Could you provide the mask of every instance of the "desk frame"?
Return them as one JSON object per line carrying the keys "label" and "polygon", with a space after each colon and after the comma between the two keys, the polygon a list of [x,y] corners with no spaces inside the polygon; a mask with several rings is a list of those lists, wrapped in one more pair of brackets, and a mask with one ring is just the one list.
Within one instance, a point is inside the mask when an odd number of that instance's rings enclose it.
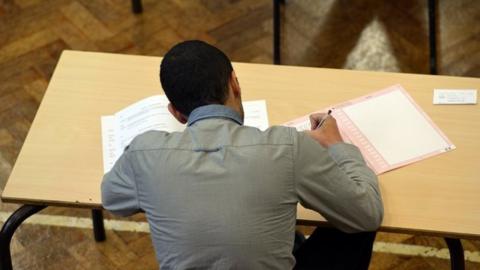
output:
{"label": "desk frame", "polygon": [[[0,270],[11,270],[13,269],[11,257],[10,246],[11,240],[17,228],[21,225],[23,221],[47,207],[47,205],[42,205],[24,204],[14,212],[12,214],[6,221],[3,226],[0,232]],[[106,238],[104,226],[102,209],[92,209],[92,216],[94,237],[96,242],[100,242],[105,241]]]}

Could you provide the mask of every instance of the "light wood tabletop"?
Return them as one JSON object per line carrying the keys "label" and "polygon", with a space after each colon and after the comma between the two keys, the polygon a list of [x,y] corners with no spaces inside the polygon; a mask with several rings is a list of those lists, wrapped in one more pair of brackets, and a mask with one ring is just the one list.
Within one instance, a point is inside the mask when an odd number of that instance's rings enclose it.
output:
{"label": "light wood tabletop", "polygon": [[[379,90],[394,84],[401,84],[455,145],[457,149],[384,174],[379,177],[385,208],[385,215],[381,230],[434,234],[467,238],[480,238],[480,105],[432,105],[433,88],[480,88],[480,79],[409,74],[360,71],[234,63],[234,67],[241,85],[243,100],[266,99],[270,124],[277,125],[316,110]],[[2,195],[2,200],[8,202],[85,207],[101,207],[100,186],[103,174],[100,116],[112,114],[140,99],[153,95],[163,93],[159,81],[159,65],[162,58],[154,57],[71,51],[64,51],[58,63],[42,102]],[[319,215],[299,207],[298,219],[304,221],[317,221],[322,219]]]}

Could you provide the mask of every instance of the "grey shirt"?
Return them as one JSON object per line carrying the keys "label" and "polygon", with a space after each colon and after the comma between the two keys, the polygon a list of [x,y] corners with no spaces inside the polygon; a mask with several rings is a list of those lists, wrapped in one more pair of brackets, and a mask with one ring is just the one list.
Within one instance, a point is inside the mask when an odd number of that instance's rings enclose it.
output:
{"label": "grey shirt", "polygon": [[144,211],[148,220],[157,258],[161,269],[292,269],[295,263],[292,253],[297,203],[321,213],[333,226],[347,232],[371,231],[377,229],[382,220],[383,208],[376,175],[367,167],[358,149],[354,145],[339,143],[325,148],[304,133],[288,127],[274,126],[265,131],[242,125],[242,120],[236,112],[227,107],[219,105],[210,105],[197,108],[190,114],[188,126],[184,132],[174,132],[150,131],[136,137],[111,170],[104,177],[102,184],[102,201],[105,208],[115,214],[124,216]]}

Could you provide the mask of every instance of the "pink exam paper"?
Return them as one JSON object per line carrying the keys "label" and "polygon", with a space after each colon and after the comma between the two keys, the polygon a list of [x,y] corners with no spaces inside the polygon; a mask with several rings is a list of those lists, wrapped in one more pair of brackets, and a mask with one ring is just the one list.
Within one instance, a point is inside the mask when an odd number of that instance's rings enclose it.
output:
{"label": "pink exam paper", "polygon": [[[341,135],[345,142],[357,145],[368,165],[377,175],[454,149],[455,147],[446,136],[431,119],[418,105],[403,87],[399,85],[394,85],[385,89],[345,102],[333,106],[313,113],[332,111],[331,115],[336,119]],[[308,115],[287,122],[283,125],[297,128],[300,131],[310,129],[310,125]]]}

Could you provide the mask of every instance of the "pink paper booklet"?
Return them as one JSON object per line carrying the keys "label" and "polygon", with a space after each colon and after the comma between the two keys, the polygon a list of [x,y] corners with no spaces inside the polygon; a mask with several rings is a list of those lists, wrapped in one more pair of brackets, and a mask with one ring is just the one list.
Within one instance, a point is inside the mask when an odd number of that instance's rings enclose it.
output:
{"label": "pink paper booklet", "polygon": [[[374,170],[377,175],[421,160],[430,157],[455,149],[455,147],[442,131],[436,126],[430,118],[418,105],[401,85],[394,85],[387,88],[316,112],[325,112],[332,109],[331,115],[336,119],[341,135],[345,142],[356,145],[360,150],[370,168]],[[300,131],[310,129],[310,123],[307,115],[288,122],[283,125],[294,127]]]}

